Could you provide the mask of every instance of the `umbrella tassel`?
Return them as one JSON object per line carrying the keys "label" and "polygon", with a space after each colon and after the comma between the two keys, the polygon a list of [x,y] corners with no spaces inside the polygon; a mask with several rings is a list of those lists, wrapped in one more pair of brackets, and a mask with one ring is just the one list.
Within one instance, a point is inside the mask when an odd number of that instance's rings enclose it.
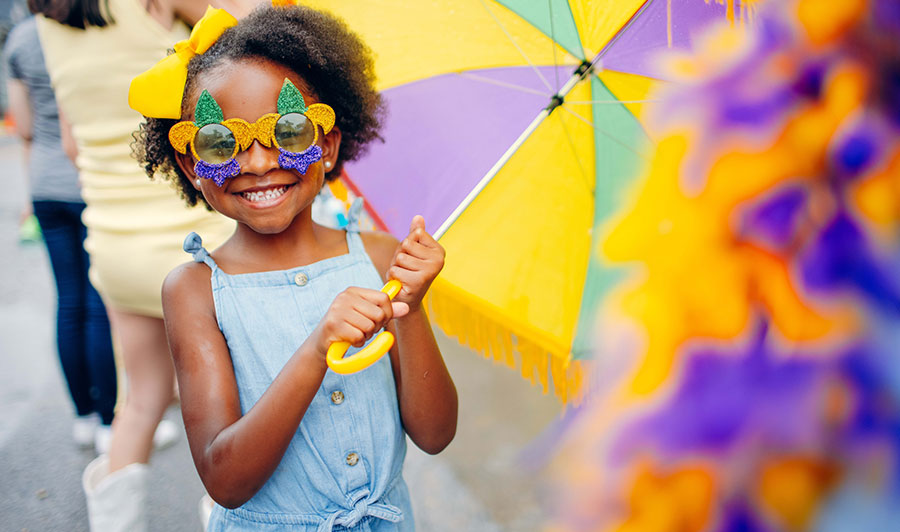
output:
{"label": "umbrella tassel", "polygon": [[501,348],[501,335],[504,333],[495,326],[489,335],[490,347],[492,358],[496,363],[504,362],[503,352]]}
{"label": "umbrella tassel", "polygon": [[562,360],[552,359],[550,365],[551,377],[555,395],[561,398],[563,402],[567,402],[567,396],[566,391],[567,385],[566,370]]}
{"label": "umbrella tassel", "polygon": [[549,392],[549,381],[550,355],[546,351],[540,350],[537,355],[536,364],[538,373],[538,377],[543,389],[543,393],[546,394]]}
{"label": "umbrella tassel", "polygon": [[557,354],[552,353],[543,345],[513,332],[508,325],[495,319],[488,308],[481,308],[473,304],[468,294],[457,294],[452,287],[436,283],[426,297],[425,304],[430,318],[443,332],[484,357],[498,363],[504,363],[511,369],[519,369],[521,376],[533,384],[540,384],[545,394],[549,392],[551,379],[554,394],[563,402],[580,399],[582,392],[579,388],[582,382],[582,365],[577,361],[570,362]]}
{"label": "umbrella tassel", "polygon": [[516,346],[520,356],[521,364],[521,374],[524,379],[529,380],[532,384],[536,383],[535,371],[536,359],[534,349],[530,344],[519,339]]}
{"label": "umbrella tassel", "polygon": [[500,337],[503,345],[502,348],[506,359],[506,363],[509,368],[515,369],[516,363],[514,355],[513,344],[513,339],[511,334],[504,334]]}

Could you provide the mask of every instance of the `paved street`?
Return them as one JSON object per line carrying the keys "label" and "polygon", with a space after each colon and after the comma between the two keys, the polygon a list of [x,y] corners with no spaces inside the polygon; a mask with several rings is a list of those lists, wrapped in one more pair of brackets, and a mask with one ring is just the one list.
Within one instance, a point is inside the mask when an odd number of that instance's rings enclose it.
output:
{"label": "paved street", "polygon": [[[82,470],[94,456],[92,451],[76,449],[71,439],[72,410],[55,355],[54,312],[54,289],[43,245],[18,243],[18,217],[26,197],[19,146],[9,138],[0,136],[0,166],[5,192],[0,198],[0,531],[87,531],[87,516],[79,479]],[[404,472],[413,497],[419,531],[538,531],[541,518],[537,474],[529,470],[518,456],[561,411],[556,399],[543,395],[506,367],[496,366],[440,335],[441,346],[460,393],[460,426],[456,439],[444,453],[432,458],[411,447]],[[197,503],[203,493],[183,436],[176,444],[153,455],[150,504],[152,516],[150,530],[154,532],[200,531]],[[181,423],[179,409],[172,407],[166,417]]]}

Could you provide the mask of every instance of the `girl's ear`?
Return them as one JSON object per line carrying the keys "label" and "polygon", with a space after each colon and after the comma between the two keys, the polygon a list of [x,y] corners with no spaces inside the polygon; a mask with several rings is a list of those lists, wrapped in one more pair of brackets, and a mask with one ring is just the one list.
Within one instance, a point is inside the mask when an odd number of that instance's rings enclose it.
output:
{"label": "girl's ear", "polygon": [[327,174],[332,168],[333,169],[338,157],[341,139],[341,132],[335,125],[328,134],[323,137],[321,146],[322,150],[322,163]]}
{"label": "girl's ear", "polygon": [[176,163],[181,170],[186,176],[195,189],[200,190],[200,188],[197,182],[192,155],[189,153],[184,154],[176,152],[175,155]]}

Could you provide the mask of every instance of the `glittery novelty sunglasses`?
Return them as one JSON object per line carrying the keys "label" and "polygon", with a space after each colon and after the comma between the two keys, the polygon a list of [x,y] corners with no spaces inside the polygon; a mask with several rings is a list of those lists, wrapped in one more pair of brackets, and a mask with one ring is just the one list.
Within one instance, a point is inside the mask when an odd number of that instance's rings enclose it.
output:
{"label": "glittery novelty sunglasses", "polygon": [[321,159],[321,149],[317,144],[319,126],[326,135],[333,127],[335,120],[334,110],[326,104],[316,103],[307,107],[301,92],[286,78],[277,101],[277,112],[264,115],[253,123],[237,118],[225,120],[222,110],[207,90],[202,91],[195,108],[194,121],[183,121],[176,124],[169,131],[170,144],[180,153],[187,153],[188,146],[196,160],[195,171],[198,176],[211,179],[221,186],[227,178],[237,176],[241,170],[235,158],[239,152],[248,149],[256,139],[265,147],[276,147],[279,151],[279,165],[283,168],[295,169],[304,174],[309,165]]}

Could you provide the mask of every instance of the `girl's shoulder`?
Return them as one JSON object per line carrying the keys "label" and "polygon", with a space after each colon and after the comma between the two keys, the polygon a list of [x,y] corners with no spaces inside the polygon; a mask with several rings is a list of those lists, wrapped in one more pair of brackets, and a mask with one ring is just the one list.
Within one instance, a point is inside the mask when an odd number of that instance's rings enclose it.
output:
{"label": "girl's shoulder", "polygon": [[163,282],[162,289],[162,302],[164,315],[168,315],[174,312],[210,312],[214,314],[214,304],[210,279],[211,273],[210,267],[204,263],[192,261],[179,265],[168,274]]}
{"label": "girl's shoulder", "polygon": [[390,233],[378,231],[361,231],[360,236],[366,251],[379,273],[384,276],[389,268],[398,245],[399,241]]}

